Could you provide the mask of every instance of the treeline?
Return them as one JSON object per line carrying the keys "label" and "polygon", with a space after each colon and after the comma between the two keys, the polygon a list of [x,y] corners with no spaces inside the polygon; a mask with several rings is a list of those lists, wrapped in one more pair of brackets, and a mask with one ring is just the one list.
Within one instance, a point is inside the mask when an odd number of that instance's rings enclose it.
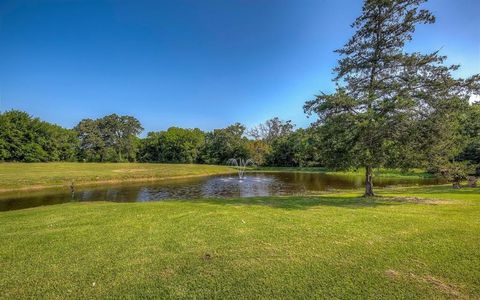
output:
{"label": "treeline", "polygon": [[187,163],[224,164],[231,158],[252,158],[258,165],[281,166],[306,166],[319,164],[313,129],[298,129],[290,122],[274,118],[249,130],[244,125],[237,123],[224,128],[206,132],[196,128],[192,129],[175,127],[171,127],[164,131],[149,132],[145,138],[137,137],[143,130],[141,123],[135,117],[113,114],[97,119],[83,119],[71,130],[41,120],[21,111],[13,110],[0,114],[0,161],[35,162],[65,161],[100,162],[136,162]]}
{"label": "treeline", "polygon": [[[0,114],[0,161],[35,162],[64,161],[99,162],[143,162],[225,164],[229,158],[252,158],[258,166],[282,166],[289,167],[322,166],[332,167],[332,157],[345,155],[349,146],[338,140],[331,128],[320,123],[314,123],[308,129],[296,128],[292,122],[273,118],[250,129],[239,123],[211,131],[203,131],[197,128],[192,129],[175,127],[171,127],[163,131],[149,132],[144,139],[138,136],[143,130],[141,123],[133,116],[121,116],[114,114],[97,119],[83,119],[71,130],[41,120],[21,111],[13,110]],[[461,113],[457,112],[459,117],[455,136],[445,137],[445,144],[441,143],[432,155],[432,169],[435,157],[444,155],[442,151],[451,152],[452,140],[459,149],[456,161],[463,161],[471,165],[480,165],[480,104],[462,106]],[[419,167],[420,163],[414,152],[410,152],[400,144],[391,148],[386,166],[398,166]],[[441,130],[442,116],[439,116],[434,129],[428,129],[429,135],[441,136]],[[337,168],[341,168],[338,160],[334,160]],[[427,141],[427,136],[418,140]],[[415,134],[420,134],[422,130],[417,130]],[[423,163],[422,167],[430,167]]]}
{"label": "treeline", "polygon": [[78,159],[79,141],[76,132],[32,117],[27,113],[19,111],[9,111],[0,114],[0,161],[38,162],[55,161],[74,161]]}

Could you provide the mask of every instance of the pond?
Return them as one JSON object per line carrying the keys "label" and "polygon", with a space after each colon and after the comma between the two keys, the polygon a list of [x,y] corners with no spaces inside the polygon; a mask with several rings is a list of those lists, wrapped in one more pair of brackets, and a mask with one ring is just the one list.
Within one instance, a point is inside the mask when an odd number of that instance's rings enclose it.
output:
{"label": "pond", "polygon": [[[162,201],[170,199],[226,198],[233,197],[246,197],[288,195],[302,195],[335,189],[348,189],[359,188],[363,186],[363,176],[336,175],[320,173],[278,172],[253,172],[246,174],[245,178],[240,181],[236,175],[224,175],[200,177],[185,179],[117,185],[77,187],[74,193],[67,189],[46,190],[35,192],[19,192],[0,195],[0,211],[14,210],[39,206],[56,204],[75,201],[94,201],[135,202]],[[430,185],[439,183],[438,179],[428,178],[398,178],[376,177],[374,184],[378,187],[383,187],[403,185]]]}

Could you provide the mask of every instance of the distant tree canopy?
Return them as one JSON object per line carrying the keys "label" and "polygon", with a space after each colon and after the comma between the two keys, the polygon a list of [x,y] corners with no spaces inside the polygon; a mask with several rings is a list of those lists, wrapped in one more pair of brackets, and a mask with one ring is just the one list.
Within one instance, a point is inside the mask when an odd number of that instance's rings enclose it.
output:
{"label": "distant tree canopy", "polygon": [[275,139],[283,137],[293,132],[295,126],[290,120],[286,121],[281,120],[277,117],[268,120],[264,123],[257,125],[247,132],[251,136],[256,140],[262,140],[267,143],[271,143]]}
{"label": "distant tree canopy", "polygon": [[[10,111],[0,114],[0,161],[40,162],[59,161],[115,162],[130,161],[173,163],[194,163],[225,164],[229,158],[252,158],[257,166],[280,166],[289,167],[322,166],[341,168],[348,168],[354,157],[346,159],[335,158],[335,154],[342,158],[355,151],[344,151],[345,148],[356,147],[346,136],[356,134],[357,124],[345,122],[341,125],[330,126],[315,124],[307,129],[297,128],[290,122],[272,118],[248,131],[244,125],[237,123],[221,129],[205,132],[197,128],[191,129],[171,127],[164,131],[149,132],[145,138],[137,137],[143,127],[135,117],[111,115],[96,119],[85,119],[79,122],[72,131],[40,120],[20,111]],[[460,99],[445,102],[425,118],[416,121],[416,126],[407,128],[402,137],[411,136],[387,147],[385,166],[410,168],[421,167],[450,178],[464,178],[471,166],[480,166],[480,104],[469,105]],[[351,126],[349,131],[343,131],[343,126]],[[416,150],[424,147],[428,153]],[[262,133],[257,135],[252,134],[253,130]],[[342,139],[338,138],[337,131],[340,131]]]}
{"label": "distant tree canopy", "polygon": [[171,127],[167,130],[158,132],[149,132],[146,138],[141,141],[141,144],[139,156],[140,161],[153,162],[193,163],[198,162],[202,150],[205,144],[205,133],[198,128],[192,129],[186,129],[175,127]]}
{"label": "distant tree canopy", "polygon": [[[276,117],[266,121],[266,122],[258,125],[249,130],[248,134],[254,138],[256,143],[263,145],[262,152],[262,158],[263,164],[275,166],[292,167],[314,165],[319,163],[315,156],[317,151],[315,151],[314,138],[312,134],[312,130],[299,129],[295,130],[295,125],[289,120],[285,121]],[[256,155],[250,155],[252,158]],[[257,158],[255,161],[260,160]]]}
{"label": "distant tree canopy", "polygon": [[76,153],[78,142],[75,132],[50,123],[44,122],[24,112],[13,110],[0,114],[0,161],[46,162],[51,161],[69,161],[76,160]]}
{"label": "distant tree canopy", "polygon": [[271,141],[271,151],[266,156],[266,165],[289,167],[303,167],[315,165],[319,165],[320,161],[320,157],[318,155],[318,146],[315,142],[313,133],[313,129],[303,129],[301,128],[283,135],[276,138]]}
{"label": "distant tree canopy", "polygon": [[[305,112],[318,115],[317,126],[321,127],[321,142],[326,165],[337,168],[365,167],[366,173],[365,196],[373,195],[373,169],[389,164],[393,166],[406,166],[421,165],[435,153],[435,163],[444,164],[457,155],[461,146],[455,143],[455,147],[448,147],[445,138],[458,134],[458,115],[462,113],[460,107],[466,104],[471,94],[479,92],[479,74],[467,79],[454,79],[451,73],[459,68],[455,65],[445,65],[446,57],[435,52],[428,54],[404,52],[405,44],[411,40],[417,24],[431,24],[436,20],[430,12],[419,7],[425,0],[365,0],[361,14],[352,25],[357,30],[342,49],[336,51],[341,57],[335,70],[336,76],[335,81],[338,87],[335,93],[319,95],[305,104]],[[398,154],[398,160],[391,158]],[[411,154],[406,158],[403,153]]]}
{"label": "distant tree canopy", "polygon": [[202,162],[210,164],[224,164],[231,158],[247,158],[249,155],[247,145],[248,140],[244,135],[246,130],[245,126],[239,123],[234,124],[222,129],[215,129],[211,132],[206,132],[205,145],[202,152],[201,159]]}
{"label": "distant tree canopy", "polygon": [[116,162],[127,161],[135,161],[137,152],[138,141],[137,136],[144,129],[136,118],[129,116],[120,116],[116,114],[113,114],[97,119],[84,119],[73,129],[77,132],[80,143],[79,151],[78,155],[80,160],[93,161],[112,161]]}

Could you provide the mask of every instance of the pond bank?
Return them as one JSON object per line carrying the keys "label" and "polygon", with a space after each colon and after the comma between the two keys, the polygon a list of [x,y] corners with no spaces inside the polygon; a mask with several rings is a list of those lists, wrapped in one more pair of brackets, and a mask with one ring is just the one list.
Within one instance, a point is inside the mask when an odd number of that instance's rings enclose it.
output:
{"label": "pond bank", "polygon": [[0,193],[18,191],[39,190],[58,187],[70,187],[72,183],[76,186],[107,184],[114,184],[126,182],[140,182],[157,181],[213,175],[235,173],[234,169],[226,166],[185,164],[164,164],[142,163],[73,163],[62,162],[60,163],[0,163]]}

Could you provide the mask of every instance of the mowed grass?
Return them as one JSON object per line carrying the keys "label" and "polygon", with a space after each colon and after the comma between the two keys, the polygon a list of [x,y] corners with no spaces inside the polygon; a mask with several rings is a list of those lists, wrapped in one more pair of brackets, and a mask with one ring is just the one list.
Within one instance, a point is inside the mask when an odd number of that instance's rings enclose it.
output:
{"label": "mowed grass", "polygon": [[235,170],[231,168],[223,166],[183,164],[162,164],[140,163],[71,163],[61,162],[59,163],[0,163],[0,192],[4,191],[20,189],[30,189],[52,187],[56,187],[70,185],[73,180],[77,185],[96,183],[121,182],[151,180],[160,180],[193,176],[210,175],[235,172]]}
{"label": "mowed grass", "polygon": [[171,201],[151,203],[73,203],[0,213],[0,297],[5,298],[197,298],[239,299],[320,298],[388,298],[405,299],[480,298],[480,189],[463,189],[457,192],[446,186],[379,191],[382,197],[367,199],[358,197],[356,193],[305,197],[277,197],[211,200]]}

